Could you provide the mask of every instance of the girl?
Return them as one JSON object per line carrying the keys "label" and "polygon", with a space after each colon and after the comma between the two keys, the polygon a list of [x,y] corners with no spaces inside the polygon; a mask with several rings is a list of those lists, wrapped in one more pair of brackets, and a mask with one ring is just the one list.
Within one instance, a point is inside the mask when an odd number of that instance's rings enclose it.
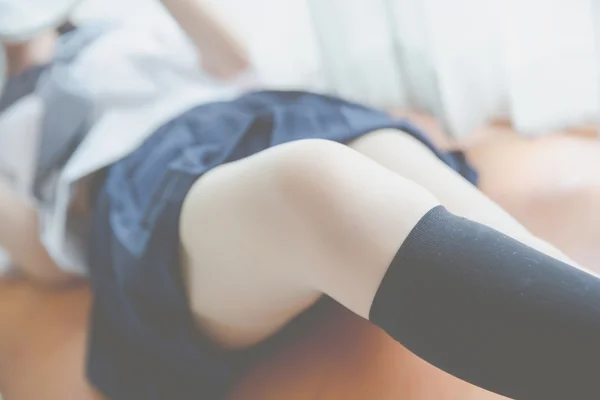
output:
{"label": "girl", "polygon": [[[335,98],[303,92],[257,92],[233,99],[235,90],[208,82],[191,72],[196,60],[182,59],[169,35],[149,35],[141,28],[122,36],[118,30],[95,38],[76,60],[60,58],[70,80],[69,89],[83,87],[84,91],[44,91],[81,100],[69,104],[85,106],[85,95],[93,95],[69,129],[51,129],[46,132],[72,132],[48,158],[38,157],[32,191],[38,204],[40,218],[6,185],[0,193],[0,242],[23,271],[46,281],[63,281],[73,274],[88,274],[95,295],[89,346],[88,374],[92,383],[111,400],[162,399],[223,398],[234,379],[275,334],[326,296],[380,327],[418,356],[458,377],[504,395],[517,398],[590,397],[596,386],[592,367],[598,355],[594,345],[600,329],[598,278],[572,265],[562,254],[532,236],[474,188],[475,174],[461,156],[441,153],[413,125],[389,118],[386,114]],[[191,38],[206,36],[210,23],[190,24],[192,15],[207,22],[205,10],[192,0],[165,2]],[[202,56],[234,65],[225,75],[243,65],[235,51],[214,50],[210,41],[195,40]],[[99,74],[109,61],[114,75]],[[41,155],[47,154],[42,132]]]}

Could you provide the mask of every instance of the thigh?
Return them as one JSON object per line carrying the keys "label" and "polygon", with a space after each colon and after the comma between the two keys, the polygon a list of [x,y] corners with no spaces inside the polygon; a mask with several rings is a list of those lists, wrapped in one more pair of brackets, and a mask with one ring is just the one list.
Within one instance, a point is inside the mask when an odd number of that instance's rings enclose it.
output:
{"label": "thigh", "polygon": [[[501,397],[471,385],[453,377],[426,363],[371,325],[337,306],[333,305],[322,313],[314,323],[273,357],[263,361],[247,375],[234,393],[233,399],[277,399],[281,398],[300,399],[328,399],[397,398],[421,400],[432,399],[471,399],[475,400],[500,399]],[[420,143],[412,138],[394,131],[383,131],[367,135],[351,144],[353,148],[397,173],[407,177],[426,187],[438,197],[442,203],[456,213],[475,219],[497,228],[513,233],[518,232],[524,241],[531,241],[531,235],[491,200],[434,157],[432,153]],[[483,180],[488,183],[487,170],[483,170]]]}
{"label": "thigh", "polygon": [[187,288],[197,323],[212,339],[229,348],[246,347],[267,338],[316,301],[324,292],[361,316],[367,319],[373,297],[394,255],[412,228],[427,211],[440,203],[424,189],[345,146],[333,142],[308,140],[281,145],[235,163],[222,166],[201,178],[188,194],[181,215],[181,232]]}
{"label": "thigh", "polygon": [[[363,136],[350,144],[352,148],[389,169],[423,186],[433,194],[452,212],[474,220],[495,224],[504,224],[514,220],[504,212],[475,186],[468,182],[454,170],[450,168],[439,159],[424,145],[418,140],[411,136],[396,130],[380,130]],[[477,203],[478,207],[473,207],[473,203]],[[490,213],[491,209],[495,213]]]}
{"label": "thigh", "polygon": [[[284,227],[284,219],[290,226],[295,218],[284,208],[271,187],[273,158],[277,160],[279,148],[265,151],[237,162],[218,167],[206,174],[195,183],[186,198],[181,215],[182,266],[192,309],[197,323],[207,335],[225,347],[247,347],[274,333],[282,327],[293,317],[309,307],[320,297],[320,293],[311,288],[299,277],[292,277],[288,271],[299,269],[300,259],[281,257],[284,252],[294,253],[289,247],[292,241],[300,248],[302,238],[294,235],[294,229]],[[290,241],[277,242],[272,239],[277,233]]]}
{"label": "thigh", "polygon": [[487,225],[547,254],[573,265],[578,265],[554,247],[534,235],[499,205],[445,164],[439,159],[423,144],[411,136],[392,130],[382,130],[365,135],[352,143],[351,147],[385,167],[413,181],[430,192],[447,208],[454,213],[480,223]]}

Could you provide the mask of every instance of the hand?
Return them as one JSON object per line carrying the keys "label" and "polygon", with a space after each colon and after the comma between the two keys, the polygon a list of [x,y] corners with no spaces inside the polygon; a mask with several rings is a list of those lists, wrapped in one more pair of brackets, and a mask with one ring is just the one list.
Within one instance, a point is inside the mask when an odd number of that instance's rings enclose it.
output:
{"label": "hand", "polygon": [[245,47],[236,39],[225,25],[221,22],[216,13],[205,2],[198,0],[161,0],[164,5],[195,45],[202,60],[202,66],[209,73],[217,78],[226,79],[233,78],[246,70],[250,64]]}
{"label": "hand", "polygon": [[31,66],[36,65],[43,65],[49,63],[53,57],[58,36],[55,31],[48,31],[37,36],[25,42],[13,43],[3,43],[7,58],[8,76],[14,76],[19,74]]}

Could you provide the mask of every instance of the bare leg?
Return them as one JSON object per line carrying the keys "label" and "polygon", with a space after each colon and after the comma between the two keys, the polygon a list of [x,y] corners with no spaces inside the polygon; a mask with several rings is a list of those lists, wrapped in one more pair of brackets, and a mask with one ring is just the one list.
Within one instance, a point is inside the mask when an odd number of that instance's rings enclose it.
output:
{"label": "bare leg", "polygon": [[419,142],[396,131],[381,131],[367,135],[352,145],[355,149],[380,163],[384,168],[358,153],[340,145],[321,141],[298,142],[276,148],[235,164],[222,167],[200,180],[190,195],[182,215],[182,236],[187,257],[188,284],[194,309],[200,325],[223,345],[235,348],[251,345],[271,335],[325,293],[362,317],[367,317],[373,297],[393,256],[414,225],[437,201],[429,191],[454,213],[488,225],[557,258],[567,259],[562,253],[533,236],[500,208],[437,159]]}
{"label": "bare leg", "polygon": [[534,234],[551,243],[577,262],[600,273],[600,252],[596,241],[600,234],[600,146],[595,128],[572,129],[533,139],[520,136],[507,122],[498,122],[482,128],[469,135],[468,143],[459,146],[449,138],[435,118],[421,113],[395,110],[394,115],[407,118],[427,132],[429,137],[439,146],[445,149],[463,147],[469,159],[480,173],[480,190],[501,206]]}
{"label": "bare leg", "polygon": [[353,148],[391,170],[419,184],[438,198],[443,205],[456,214],[487,225],[545,253],[574,265],[576,264],[560,251],[533,235],[514,218],[486,196],[483,192],[469,183],[458,174],[443,163],[422,144],[415,139],[392,130],[382,130],[362,137],[352,144]]}
{"label": "bare leg", "polygon": [[[395,390],[399,391],[398,396],[409,399],[496,398],[500,397],[457,380],[422,361],[366,323],[350,315],[333,320],[328,315],[317,323],[322,328],[317,328],[319,339],[314,339],[315,330],[311,329],[277,358],[269,360],[260,368],[256,369],[247,383],[241,387],[246,398],[274,399],[291,393],[298,394],[297,399],[313,396],[327,398],[364,398],[365,392],[372,396],[379,392],[383,396],[394,396]],[[427,151],[421,144],[394,132],[382,132],[369,135],[355,143],[354,147],[392,169],[426,185],[444,204],[455,212],[491,225],[535,246],[546,248],[546,244],[535,239],[498,207],[478,192],[464,191],[466,183],[428,154],[422,154],[422,150]],[[368,344],[373,345],[360,356],[355,349],[358,342],[362,348]],[[338,382],[334,379],[339,374],[327,374],[331,371],[343,371],[344,382]],[[395,383],[386,386],[384,377],[393,370],[390,381]],[[276,388],[268,382],[275,377],[279,383]],[[362,358],[353,362],[348,359],[348,354]],[[367,369],[360,372],[356,365],[370,365]],[[378,378],[367,378],[372,371]],[[319,354],[319,363],[314,360],[314,354]],[[347,363],[354,365],[350,370],[345,369]],[[366,382],[377,382],[372,386],[365,386]],[[353,379],[347,377],[354,373],[358,375]],[[354,380],[361,381],[360,385],[353,385]],[[339,309],[340,314],[347,314]]]}
{"label": "bare leg", "polygon": [[271,149],[239,162],[218,168],[201,179],[192,190],[182,212],[182,240],[187,257],[186,270],[191,301],[200,325],[220,343],[233,348],[248,346],[269,336],[310,305],[324,292],[357,314],[366,318],[376,291],[395,253],[412,228],[425,213],[438,204],[436,199],[418,185],[392,172],[345,146],[329,142],[312,140],[293,143]]}
{"label": "bare leg", "polygon": [[[343,398],[354,399],[395,397],[410,400],[488,399],[494,396],[449,376],[414,356],[378,329],[336,307],[331,312],[339,316],[331,316],[329,312],[316,322],[320,328],[309,328],[299,341],[290,343],[273,360],[268,360],[251,374],[237,393],[234,399],[254,400],[322,398],[326,400]],[[6,400],[40,398],[53,399],[76,398],[93,398],[81,374],[84,349],[88,295],[84,288],[73,294],[49,293],[43,289],[26,284],[0,284],[0,361],[4,361],[0,368],[0,392],[4,391]],[[55,368],[57,355],[61,360],[61,368]],[[483,179],[488,176],[485,169]]]}

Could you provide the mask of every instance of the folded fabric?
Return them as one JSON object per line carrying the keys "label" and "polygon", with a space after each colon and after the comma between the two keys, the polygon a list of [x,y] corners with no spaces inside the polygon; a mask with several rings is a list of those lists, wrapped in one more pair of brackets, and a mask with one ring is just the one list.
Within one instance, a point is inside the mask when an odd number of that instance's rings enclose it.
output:
{"label": "folded fabric", "polygon": [[0,37],[2,40],[15,41],[25,40],[51,27],[58,25],[63,21],[74,6],[78,4],[81,0],[0,0]]}

